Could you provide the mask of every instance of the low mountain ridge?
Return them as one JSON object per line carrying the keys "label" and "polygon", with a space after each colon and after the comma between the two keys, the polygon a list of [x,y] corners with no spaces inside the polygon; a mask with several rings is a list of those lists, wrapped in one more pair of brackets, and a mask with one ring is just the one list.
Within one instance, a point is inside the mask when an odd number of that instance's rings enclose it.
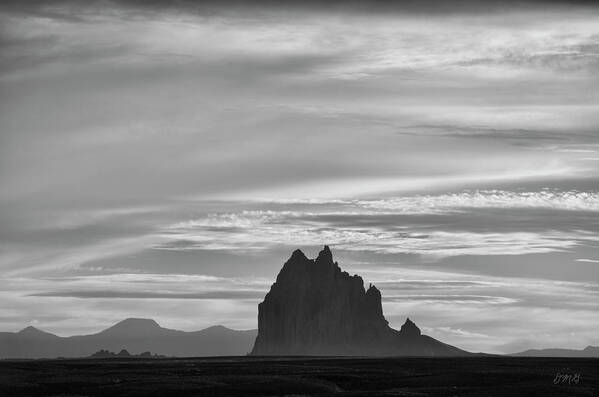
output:
{"label": "low mountain ridge", "polygon": [[572,349],[557,348],[539,349],[531,349],[524,351],[516,353],[511,354],[511,356],[530,357],[582,357],[599,357],[599,346],[588,346],[585,348],[580,350]]}
{"label": "low mountain ridge", "polygon": [[257,330],[234,330],[221,326],[211,327],[198,331],[188,332],[164,328],[152,319],[129,318],[95,334],[63,337],[42,331],[30,326],[16,333],[6,332],[0,333],[0,358],[45,358],[68,357],[87,357],[101,350],[120,351],[124,349],[133,354],[138,354],[149,351],[159,355],[184,357],[205,356],[231,356],[247,354],[251,349],[257,333]]}
{"label": "low mountain ridge", "polygon": [[32,326],[29,326],[17,332],[18,335],[24,338],[39,339],[46,339],[50,338],[51,339],[57,338],[59,337],[55,335],[38,329]]}

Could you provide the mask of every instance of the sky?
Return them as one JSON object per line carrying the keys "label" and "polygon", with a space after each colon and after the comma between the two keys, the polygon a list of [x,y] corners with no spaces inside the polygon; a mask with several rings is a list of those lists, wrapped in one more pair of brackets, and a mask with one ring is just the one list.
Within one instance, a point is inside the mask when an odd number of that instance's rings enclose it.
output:
{"label": "sky", "polygon": [[587,2],[461,2],[353,3],[305,4],[262,2],[249,7],[242,2],[52,2],[5,2],[0,8],[0,331],[16,331],[29,325],[63,336],[97,332],[127,317],[153,318],[164,327],[193,331],[217,324],[237,329],[257,328],[257,308],[281,267],[297,247],[313,258],[326,243],[343,269],[360,275],[382,291],[385,317],[398,329],[408,316],[427,334],[466,350],[500,353],[547,347],[581,348],[599,344],[599,105],[599,8]]}

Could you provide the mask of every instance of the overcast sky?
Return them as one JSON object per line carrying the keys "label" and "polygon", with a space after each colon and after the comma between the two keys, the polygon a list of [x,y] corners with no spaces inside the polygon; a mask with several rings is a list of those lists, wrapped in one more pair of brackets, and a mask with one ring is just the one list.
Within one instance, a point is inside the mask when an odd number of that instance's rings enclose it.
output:
{"label": "overcast sky", "polygon": [[599,9],[582,3],[538,2],[504,6],[461,2],[439,8],[429,1],[402,6],[354,2],[351,6],[253,6],[154,2],[151,6],[132,1],[119,3],[17,2],[0,6],[0,331],[15,331],[29,325],[62,335],[95,332],[127,317],[149,317],[170,328],[196,330],[219,323],[237,329],[257,328],[257,306],[294,248],[301,248],[312,258],[327,243],[343,269],[359,274],[382,289],[384,312],[393,327],[399,327],[408,315],[429,335],[468,350],[502,352],[548,347],[582,348],[599,342],[599,95]]}

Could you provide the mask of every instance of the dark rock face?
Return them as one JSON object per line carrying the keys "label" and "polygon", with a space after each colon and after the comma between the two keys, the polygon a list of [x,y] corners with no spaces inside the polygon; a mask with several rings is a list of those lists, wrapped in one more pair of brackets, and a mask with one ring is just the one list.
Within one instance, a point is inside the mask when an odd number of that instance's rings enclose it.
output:
{"label": "dark rock face", "polygon": [[423,355],[431,356],[468,354],[463,351],[421,334],[417,326],[409,318],[399,331],[390,328],[382,312],[381,292],[372,285],[365,291],[361,277],[343,272],[333,258],[330,250],[326,245],[315,260],[308,259],[301,250],[296,250],[284,265],[263,302],[259,304],[258,333],[252,353],[254,355]]}
{"label": "dark rock face", "polygon": [[414,322],[413,322],[408,318],[407,318],[405,323],[401,326],[400,331],[400,335],[406,337],[410,338],[411,337],[417,337],[421,335],[421,332]]}

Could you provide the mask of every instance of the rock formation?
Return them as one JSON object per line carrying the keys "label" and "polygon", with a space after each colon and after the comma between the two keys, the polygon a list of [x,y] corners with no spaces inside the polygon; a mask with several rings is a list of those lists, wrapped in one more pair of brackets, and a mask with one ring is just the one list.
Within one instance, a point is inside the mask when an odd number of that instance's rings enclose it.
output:
{"label": "rock formation", "polygon": [[380,291],[372,285],[365,291],[362,278],[357,275],[352,276],[342,271],[334,260],[330,250],[326,245],[315,260],[308,259],[301,250],[296,250],[284,265],[263,302],[259,304],[258,333],[251,355],[362,355],[371,356],[416,355],[433,356],[464,355],[468,353],[424,335],[409,318],[399,331],[390,328],[383,314]]}
{"label": "rock formation", "polygon": [[144,359],[153,358],[163,358],[166,356],[161,355],[153,354],[149,351],[144,352],[136,355],[134,354],[130,354],[126,349],[122,349],[118,354],[111,351],[105,349],[101,349],[95,353],[88,357],[94,359],[108,359],[108,358],[112,359],[133,358],[146,358]]}

